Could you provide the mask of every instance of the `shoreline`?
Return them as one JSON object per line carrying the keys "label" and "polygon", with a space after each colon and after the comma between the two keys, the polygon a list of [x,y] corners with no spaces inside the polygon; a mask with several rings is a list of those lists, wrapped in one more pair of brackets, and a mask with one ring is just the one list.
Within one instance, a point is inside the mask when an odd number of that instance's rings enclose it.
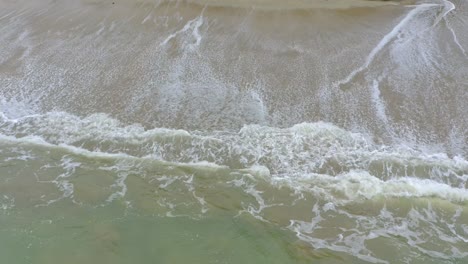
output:
{"label": "shoreline", "polygon": [[401,5],[403,1],[399,0],[318,0],[291,0],[287,1],[281,0],[155,0],[142,0],[138,1],[130,0],[81,0],[80,2],[84,4],[101,4],[118,5],[122,4],[143,5],[150,5],[161,6],[168,5],[193,4],[212,7],[226,7],[247,9],[268,10],[272,11],[285,10],[323,9],[341,9],[360,8],[367,7],[371,8],[376,7]]}
{"label": "shoreline", "polygon": [[204,5],[216,7],[250,8],[264,10],[291,10],[314,9],[344,9],[368,7],[375,7],[400,5],[400,1],[385,1],[363,0],[292,0],[290,1],[272,0],[199,0],[189,0],[184,2]]}

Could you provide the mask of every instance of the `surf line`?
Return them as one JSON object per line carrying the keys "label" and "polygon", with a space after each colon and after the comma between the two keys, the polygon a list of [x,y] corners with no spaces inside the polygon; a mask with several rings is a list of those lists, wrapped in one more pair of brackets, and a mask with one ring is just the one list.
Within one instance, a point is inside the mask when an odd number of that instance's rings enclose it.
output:
{"label": "surf line", "polygon": [[374,60],[378,53],[391,41],[396,37],[401,29],[414,17],[418,14],[430,8],[436,6],[440,6],[436,4],[419,4],[407,14],[389,33],[383,37],[379,43],[375,46],[367,57],[365,61],[361,66],[354,70],[345,78],[341,80],[334,83],[333,87],[339,88],[339,87],[348,83],[355,78],[355,76],[367,69]]}

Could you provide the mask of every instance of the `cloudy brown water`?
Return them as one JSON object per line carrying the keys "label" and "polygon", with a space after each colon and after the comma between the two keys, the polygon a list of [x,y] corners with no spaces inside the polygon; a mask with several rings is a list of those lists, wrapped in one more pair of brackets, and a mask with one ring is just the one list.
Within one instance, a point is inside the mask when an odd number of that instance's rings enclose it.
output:
{"label": "cloudy brown water", "polygon": [[241,0],[160,1],[140,0],[56,0],[16,1],[0,0],[0,263],[425,263],[468,263],[468,2],[440,0],[392,2],[349,0]]}

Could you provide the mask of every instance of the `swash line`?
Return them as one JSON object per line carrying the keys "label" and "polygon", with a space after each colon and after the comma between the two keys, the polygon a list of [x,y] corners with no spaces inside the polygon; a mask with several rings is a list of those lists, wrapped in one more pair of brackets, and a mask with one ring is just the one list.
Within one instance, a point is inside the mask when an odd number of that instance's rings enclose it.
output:
{"label": "swash line", "polygon": [[368,56],[363,64],[358,68],[354,70],[344,79],[335,83],[334,86],[337,87],[349,83],[355,76],[363,71],[368,68],[368,67],[372,62],[376,56],[392,39],[397,36],[399,32],[408,22],[411,19],[420,12],[430,7],[434,7],[434,4],[421,4],[409,12],[407,16],[400,21],[388,34],[384,36],[381,40]]}
{"label": "swash line", "polygon": [[205,6],[200,15],[193,19],[187,22],[183,28],[169,35],[159,46],[161,47],[165,45],[179,34],[185,32],[191,28],[194,23],[195,27],[194,29],[193,27],[193,31],[192,33],[196,39],[197,40],[196,44],[197,46],[200,44],[201,40],[201,36],[199,33],[199,28],[203,23],[203,15],[206,8],[206,6]]}
{"label": "swash line", "polygon": [[451,26],[450,25],[448,21],[448,20],[445,19],[447,27],[451,32],[453,37],[453,39],[455,43],[458,47],[465,57],[467,57],[467,55],[466,51],[463,47],[458,40],[458,38],[455,32]]}

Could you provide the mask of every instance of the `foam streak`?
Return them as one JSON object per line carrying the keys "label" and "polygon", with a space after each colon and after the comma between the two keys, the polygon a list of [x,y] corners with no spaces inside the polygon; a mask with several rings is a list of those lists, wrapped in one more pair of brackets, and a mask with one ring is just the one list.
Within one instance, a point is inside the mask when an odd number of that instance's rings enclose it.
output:
{"label": "foam streak", "polygon": [[193,48],[200,45],[202,37],[199,31],[200,26],[202,25],[204,20],[203,18],[203,14],[205,9],[203,9],[200,15],[197,17],[187,22],[183,28],[169,35],[160,45],[160,47],[167,45],[171,40],[175,38],[180,34],[186,32],[191,29],[192,30],[192,34],[196,40],[195,44],[190,45],[190,48],[194,49]]}
{"label": "foam streak", "polygon": [[334,85],[337,87],[348,83],[358,74],[366,70],[369,66],[374,60],[378,53],[393,39],[398,35],[400,30],[407,25],[410,20],[417,15],[422,12],[431,7],[434,7],[434,4],[422,4],[417,6],[406,15],[388,34],[384,36],[378,44],[374,48],[367,57],[364,63],[359,67],[351,72],[345,79],[339,81]]}
{"label": "foam streak", "polygon": [[454,30],[451,26],[447,18],[445,18],[446,25],[449,30],[451,33],[453,37],[454,42],[463,54],[466,58],[467,56],[467,55],[466,51],[460,43],[456,34]]}

